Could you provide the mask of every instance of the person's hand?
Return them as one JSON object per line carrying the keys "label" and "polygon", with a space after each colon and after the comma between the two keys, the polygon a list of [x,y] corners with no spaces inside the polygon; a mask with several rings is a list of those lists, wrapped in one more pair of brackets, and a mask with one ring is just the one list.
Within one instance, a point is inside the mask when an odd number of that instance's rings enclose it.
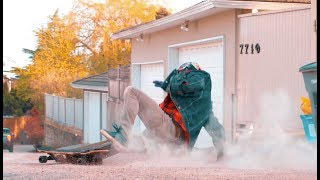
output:
{"label": "person's hand", "polygon": [[162,81],[157,80],[153,81],[155,87],[161,87],[163,83],[163,81]]}

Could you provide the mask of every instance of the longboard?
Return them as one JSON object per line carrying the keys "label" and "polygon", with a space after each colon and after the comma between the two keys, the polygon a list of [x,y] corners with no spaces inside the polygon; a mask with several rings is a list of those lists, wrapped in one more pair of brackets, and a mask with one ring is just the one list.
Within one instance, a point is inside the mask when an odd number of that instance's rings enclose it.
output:
{"label": "longboard", "polygon": [[115,153],[111,146],[112,143],[109,141],[102,141],[97,143],[84,145],[82,144],[64,147],[56,149],[50,148],[37,148],[37,151],[42,153],[46,153],[49,155],[47,156],[40,156],[39,158],[39,162],[41,163],[45,163],[49,160],[54,160],[57,162],[65,163],[80,164],[101,164],[104,158],[111,156]]}

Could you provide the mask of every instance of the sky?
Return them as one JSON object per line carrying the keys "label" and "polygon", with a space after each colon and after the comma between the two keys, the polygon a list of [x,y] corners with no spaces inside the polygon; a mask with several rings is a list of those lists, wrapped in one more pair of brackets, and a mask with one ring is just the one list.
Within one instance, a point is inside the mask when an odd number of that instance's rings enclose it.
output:
{"label": "sky", "polygon": [[[36,37],[34,31],[46,25],[48,21],[48,16],[52,15],[55,11],[55,10],[59,9],[59,13],[63,15],[67,13],[71,9],[74,0],[3,0],[3,61],[4,65],[3,67],[4,71],[9,71],[13,67],[24,67],[30,63],[29,55],[22,52],[23,48],[34,50],[36,49]],[[175,11],[179,11],[195,4],[203,0],[167,0],[169,7]],[[14,75],[10,73],[4,72],[8,77],[14,77]]]}

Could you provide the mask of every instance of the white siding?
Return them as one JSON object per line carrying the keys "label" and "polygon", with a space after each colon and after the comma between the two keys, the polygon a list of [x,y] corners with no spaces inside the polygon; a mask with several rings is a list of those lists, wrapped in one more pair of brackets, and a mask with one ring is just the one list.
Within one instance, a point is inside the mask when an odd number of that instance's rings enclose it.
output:
{"label": "white siding", "polygon": [[[277,118],[277,116],[284,116],[281,120],[284,128],[302,128],[299,116],[302,113],[300,109],[300,96],[307,96],[302,75],[299,71],[300,67],[315,60],[310,60],[310,8],[302,9],[289,10],[281,12],[277,11],[273,13],[264,13],[248,16],[240,16],[239,21],[239,37],[238,52],[237,81],[238,106],[237,117],[237,123],[256,123],[267,116],[271,118]],[[248,54],[240,54],[239,44],[255,44],[259,43],[261,49],[260,53],[251,54],[250,47]],[[273,112],[268,115],[265,108],[268,103]]]}

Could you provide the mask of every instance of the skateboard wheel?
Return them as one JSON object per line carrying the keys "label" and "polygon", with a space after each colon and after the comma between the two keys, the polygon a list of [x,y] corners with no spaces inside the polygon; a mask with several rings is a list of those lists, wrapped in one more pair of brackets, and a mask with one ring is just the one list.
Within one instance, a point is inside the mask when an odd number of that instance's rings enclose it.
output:
{"label": "skateboard wheel", "polygon": [[54,156],[56,157],[54,158],[56,162],[66,162],[66,160],[63,155],[56,155],[58,156]]}
{"label": "skateboard wheel", "polygon": [[39,158],[39,162],[42,163],[46,163],[48,159],[47,160],[47,156],[40,156]]}
{"label": "skateboard wheel", "polygon": [[85,164],[86,164],[87,160],[86,162],[86,158],[81,157],[77,159],[77,163],[82,165]]}
{"label": "skateboard wheel", "polygon": [[103,163],[103,159],[101,158],[97,158],[95,159],[94,160],[95,164],[102,164]]}

